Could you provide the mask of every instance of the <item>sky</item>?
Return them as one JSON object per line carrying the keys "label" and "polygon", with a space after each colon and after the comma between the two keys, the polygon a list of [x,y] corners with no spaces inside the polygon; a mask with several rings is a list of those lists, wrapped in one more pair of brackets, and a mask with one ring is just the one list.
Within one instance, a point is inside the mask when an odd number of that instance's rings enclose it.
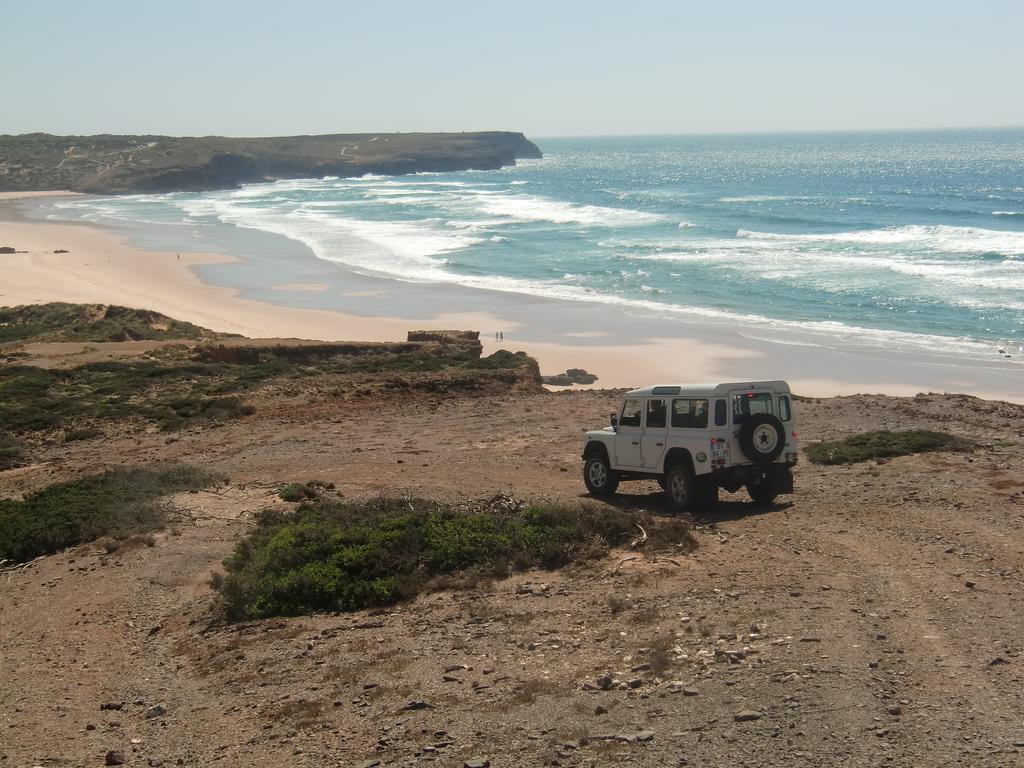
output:
{"label": "sky", "polygon": [[3,58],[0,70],[0,133],[104,133],[259,136],[341,132],[519,130],[534,138],[560,136],[1024,126],[1024,3],[1019,0],[901,0],[844,2],[780,0],[585,2],[394,1],[229,1],[0,0]]}

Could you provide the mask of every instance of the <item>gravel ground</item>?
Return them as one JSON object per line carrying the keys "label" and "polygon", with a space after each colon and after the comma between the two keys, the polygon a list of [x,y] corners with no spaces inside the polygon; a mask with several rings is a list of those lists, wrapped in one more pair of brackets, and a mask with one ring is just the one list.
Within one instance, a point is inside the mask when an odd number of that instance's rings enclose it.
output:
{"label": "gravel ground", "polygon": [[[111,553],[90,544],[0,575],[0,766],[182,765],[497,766],[689,765],[1016,766],[1024,764],[1024,600],[1024,407],[949,395],[902,399],[864,395],[796,404],[803,443],[874,429],[937,428],[983,444],[969,454],[931,454],[842,467],[797,466],[797,493],[772,507],[757,506],[738,492],[695,519],[699,547],[693,554],[658,558],[618,550],[604,560],[555,572],[530,572],[465,591],[437,592],[385,611],[271,620],[225,627],[212,622],[209,578],[281,480],[332,480],[347,497],[408,492],[438,498],[471,498],[505,492],[521,497],[584,501],[579,455],[583,430],[605,423],[618,395],[603,391],[444,399],[416,396],[342,402],[310,391],[265,393],[254,416],[227,426],[183,432],[116,435],[46,450],[41,465],[0,473],[0,497],[115,465],[184,460],[225,473],[230,485],[174,499],[186,519],[147,546],[141,539]],[[668,515],[655,483],[624,483],[610,504]]]}

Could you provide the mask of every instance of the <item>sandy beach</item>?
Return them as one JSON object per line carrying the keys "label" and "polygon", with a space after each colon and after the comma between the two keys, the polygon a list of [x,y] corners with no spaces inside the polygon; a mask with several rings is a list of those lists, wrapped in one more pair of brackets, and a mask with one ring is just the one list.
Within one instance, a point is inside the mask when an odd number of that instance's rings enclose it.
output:
{"label": "sandy beach", "polygon": [[[0,245],[15,247],[18,252],[1,256],[4,278],[0,287],[0,305],[17,305],[57,301],[117,304],[153,310],[218,331],[257,337],[384,341],[404,339],[408,330],[419,328],[452,328],[480,330],[487,354],[500,347],[525,351],[538,359],[545,375],[579,367],[598,375],[597,387],[632,387],[654,382],[785,378],[797,392],[814,397],[871,392],[906,396],[924,391],[959,392],[1014,401],[1024,401],[1024,367],[1018,361],[994,358],[990,361],[966,360],[953,355],[905,353],[896,350],[829,347],[819,341],[751,333],[746,329],[637,317],[580,302],[532,301],[514,295],[437,286],[411,286],[381,279],[367,287],[367,279],[311,258],[329,281],[280,279],[269,286],[274,302],[246,297],[237,289],[213,284],[199,275],[204,268],[231,268],[244,262],[247,255],[143,248],[134,244],[124,233],[94,225],[29,219],[18,206],[33,204],[30,194],[13,194],[0,199]],[[327,296],[339,309],[287,305]],[[455,311],[417,311],[445,305]],[[424,301],[407,301],[410,290]],[[500,343],[493,338],[499,328],[505,337]],[[329,292],[340,282],[342,289],[336,295]],[[372,315],[358,310],[372,305]]]}

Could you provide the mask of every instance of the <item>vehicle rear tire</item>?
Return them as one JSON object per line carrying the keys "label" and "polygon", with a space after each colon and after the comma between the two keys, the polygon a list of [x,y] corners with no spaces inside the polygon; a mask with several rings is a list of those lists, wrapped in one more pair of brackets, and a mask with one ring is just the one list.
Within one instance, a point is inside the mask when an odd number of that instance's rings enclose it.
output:
{"label": "vehicle rear tire", "polygon": [[688,511],[693,507],[696,501],[696,485],[692,470],[684,464],[675,464],[669,470],[665,477],[666,493],[671,508],[678,512]]}
{"label": "vehicle rear tire", "polygon": [[698,507],[702,509],[709,509],[718,503],[718,485],[708,476],[696,479],[696,494]]}
{"label": "vehicle rear tire", "polygon": [[765,465],[774,461],[783,452],[786,441],[786,433],[785,428],[781,421],[773,415],[761,413],[748,416],[743,421],[739,438],[740,447],[744,455],[752,462],[759,465]]}
{"label": "vehicle rear tire", "polygon": [[778,495],[778,491],[774,482],[769,477],[765,477],[758,483],[749,483],[747,486],[748,493],[754,502],[760,504],[772,504]]}
{"label": "vehicle rear tire", "polygon": [[619,482],[618,474],[611,469],[608,461],[603,455],[590,456],[585,460],[583,472],[585,484],[590,493],[596,496],[605,496],[613,494],[617,489]]}

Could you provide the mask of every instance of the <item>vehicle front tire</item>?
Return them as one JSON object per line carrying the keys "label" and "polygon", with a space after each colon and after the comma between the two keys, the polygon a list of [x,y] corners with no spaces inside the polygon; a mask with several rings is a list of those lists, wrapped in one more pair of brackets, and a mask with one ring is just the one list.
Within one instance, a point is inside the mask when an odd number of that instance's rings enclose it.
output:
{"label": "vehicle front tire", "polygon": [[769,477],[764,477],[758,484],[751,483],[747,485],[747,491],[753,501],[759,504],[772,504],[778,495],[778,491],[774,482]]}
{"label": "vehicle front tire", "polygon": [[669,470],[665,478],[666,494],[671,508],[678,512],[688,511],[693,507],[696,501],[696,492],[695,481],[692,471],[684,464],[674,464]]}
{"label": "vehicle front tire", "polygon": [[587,458],[584,464],[583,474],[585,484],[590,493],[596,496],[607,496],[613,494],[617,489],[619,482],[618,474],[611,469],[608,460],[603,456],[598,455]]}

